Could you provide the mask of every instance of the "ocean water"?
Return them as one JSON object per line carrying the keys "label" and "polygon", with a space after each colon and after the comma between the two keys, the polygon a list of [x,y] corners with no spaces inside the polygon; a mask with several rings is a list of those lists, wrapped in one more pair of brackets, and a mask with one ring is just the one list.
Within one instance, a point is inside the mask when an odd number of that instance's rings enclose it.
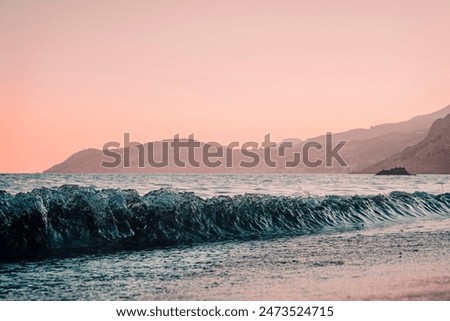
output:
{"label": "ocean water", "polygon": [[165,188],[193,192],[200,197],[211,197],[219,195],[242,195],[246,193],[293,196],[356,195],[365,195],[386,194],[394,191],[413,192],[420,191],[435,194],[450,192],[450,175],[385,176],[363,175],[318,175],[296,174],[283,175],[279,174],[271,175],[267,174],[221,175],[188,174],[184,175],[148,174],[0,174],[0,189],[12,193],[27,192],[39,187],[59,187],[66,184],[71,184],[81,186],[91,186],[101,189],[133,189],[142,195],[154,190]]}
{"label": "ocean water", "polygon": [[385,177],[365,175],[74,175],[33,174],[29,175],[0,175],[0,300],[280,300],[415,299],[449,300],[450,295],[450,177],[443,175],[422,175],[403,177]]}

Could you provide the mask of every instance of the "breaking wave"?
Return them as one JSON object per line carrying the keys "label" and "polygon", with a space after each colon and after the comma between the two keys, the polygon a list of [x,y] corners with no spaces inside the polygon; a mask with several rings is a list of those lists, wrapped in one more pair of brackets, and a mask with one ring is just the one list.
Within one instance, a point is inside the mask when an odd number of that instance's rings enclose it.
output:
{"label": "breaking wave", "polygon": [[239,240],[319,233],[325,231],[359,229],[366,225],[391,221],[395,222],[416,217],[450,216],[450,194],[433,195],[421,192],[412,193],[394,192],[387,195],[304,197],[245,194],[233,197],[221,196],[210,198],[200,198],[193,193],[162,189],[141,196],[134,190],[108,189],[101,190],[73,185],[65,185],[58,188],[39,188],[27,193],[11,194],[0,190],[0,261],[10,261],[87,253],[124,249],[146,249],[166,246],[229,240]]}

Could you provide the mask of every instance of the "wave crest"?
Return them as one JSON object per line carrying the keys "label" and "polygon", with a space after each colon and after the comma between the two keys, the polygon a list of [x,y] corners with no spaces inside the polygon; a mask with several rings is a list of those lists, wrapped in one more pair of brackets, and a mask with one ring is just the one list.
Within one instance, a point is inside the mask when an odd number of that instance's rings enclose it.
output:
{"label": "wave crest", "polygon": [[387,195],[363,196],[350,196],[299,197],[246,194],[232,197],[220,196],[205,199],[188,192],[180,192],[168,189],[160,189],[141,196],[134,190],[107,189],[101,190],[73,185],[65,185],[58,188],[39,188],[27,193],[11,194],[0,190],[0,261],[9,261],[122,249],[138,249],[216,241],[309,234],[323,231],[359,228],[367,224],[430,216],[448,216],[450,212],[450,194],[433,195],[421,192],[412,193],[394,192]]}

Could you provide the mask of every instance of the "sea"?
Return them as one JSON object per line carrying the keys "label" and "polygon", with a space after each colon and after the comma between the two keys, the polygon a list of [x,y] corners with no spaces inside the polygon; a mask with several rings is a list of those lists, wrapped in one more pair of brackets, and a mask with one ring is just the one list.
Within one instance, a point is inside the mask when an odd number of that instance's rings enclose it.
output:
{"label": "sea", "polygon": [[0,300],[450,300],[450,175],[395,176],[307,174],[247,174],[238,175],[172,174],[0,174]]}

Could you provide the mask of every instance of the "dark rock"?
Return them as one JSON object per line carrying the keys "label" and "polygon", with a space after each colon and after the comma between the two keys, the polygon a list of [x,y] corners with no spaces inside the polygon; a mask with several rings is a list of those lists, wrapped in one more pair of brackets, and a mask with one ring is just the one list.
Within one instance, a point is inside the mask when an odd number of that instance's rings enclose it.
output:
{"label": "dark rock", "polygon": [[382,170],[376,173],[376,175],[403,175],[408,176],[413,175],[407,171],[404,167],[397,167],[387,170]]}

